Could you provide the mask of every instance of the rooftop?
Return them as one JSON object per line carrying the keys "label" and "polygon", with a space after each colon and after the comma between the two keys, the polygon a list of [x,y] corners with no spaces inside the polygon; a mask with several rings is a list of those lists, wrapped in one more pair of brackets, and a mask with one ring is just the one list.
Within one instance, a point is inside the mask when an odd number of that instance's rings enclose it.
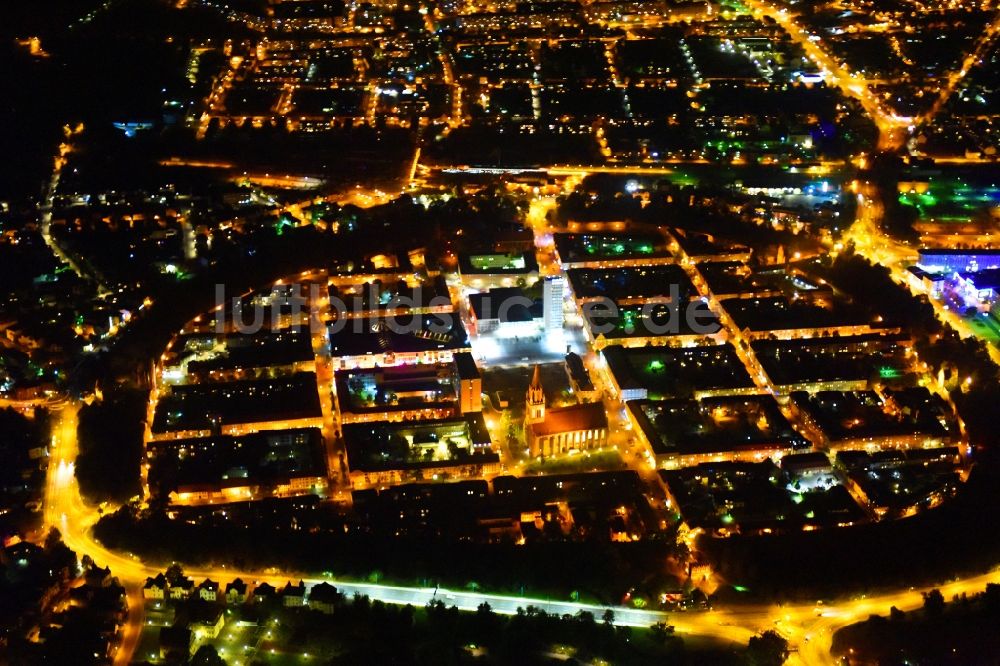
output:
{"label": "rooftop", "polygon": [[896,391],[886,391],[886,401],[875,391],[822,391],[812,394],[794,391],[791,395],[793,403],[809,415],[827,438],[832,442],[857,439],[925,435],[930,438],[940,438],[947,435],[949,427],[945,425],[951,417],[950,408],[925,388],[916,388]]}
{"label": "rooftop", "polygon": [[535,435],[542,436],[581,430],[606,430],[608,426],[607,416],[602,402],[587,403],[547,409],[545,413],[545,418],[543,422],[529,425]]}
{"label": "rooftop", "polygon": [[462,380],[481,378],[481,374],[473,356],[468,352],[462,352],[455,355],[454,360],[459,377]]}
{"label": "rooftop", "polygon": [[362,284],[350,285],[330,285],[329,294],[331,299],[339,299],[348,312],[373,311],[377,310],[440,307],[448,307],[451,303],[448,288],[443,275],[433,279],[424,281],[384,280],[379,279]]}
{"label": "rooftop", "polygon": [[280,366],[313,360],[314,356],[308,329],[294,326],[286,329],[276,330],[265,329],[253,334],[233,333],[224,335],[212,334],[193,334],[180,336],[170,350],[164,366],[168,367],[178,365],[185,367],[188,373],[199,374],[221,371]]}
{"label": "rooftop", "polygon": [[[594,339],[600,335],[609,340],[632,338],[706,335],[712,335],[723,329],[717,317],[703,301],[693,301],[689,309],[686,304],[680,304],[676,309],[667,303],[651,303],[631,305],[619,305],[614,309],[602,307],[598,303],[593,308],[583,307],[583,315]],[[692,325],[698,323],[698,330]],[[606,330],[610,324],[611,330]]]}
{"label": "rooftop", "polygon": [[321,431],[315,428],[274,431],[267,431],[239,436],[223,436],[155,442],[150,445],[152,478],[173,479],[176,486],[203,484],[222,486],[233,484],[280,482],[296,476],[327,476],[324,442]]}
{"label": "rooftop", "polygon": [[477,319],[498,319],[502,322],[529,322],[542,315],[534,300],[528,297],[520,287],[503,287],[491,289],[485,292],[471,294],[469,298],[470,308]]}
{"label": "rooftop", "polygon": [[760,340],[750,343],[755,354],[771,381],[780,386],[790,386],[803,383],[870,380],[884,382],[901,378],[907,373],[908,363],[905,357],[909,339],[901,335],[884,336],[876,334],[867,335],[789,340]]}
{"label": "rooftop", "polygon": [[697,268],[711,291],[717,297],[739,294],[777,294],[781,293],[789,295],[820,291],[829,292],[830,288],[801,275],[782,267],[753,268],[745,262],[705,262],[698,264]]}
{"label": "rooftop", "polygon": [[638,259],[667,258],[672,256],[666,248],[665,238],[657,234],[637,233],[559,233],[554,235],[554,242],[560,258],[564,264]]}
{"label": "rooftop", "polygon": [[622,390],[635,389],[647,389],[649,398],[690,397],[695,391],[750,389],[755,385],[731,344],[722,345],[676,348],[653,347],[633,348],[610,346],[602,350],[609,369]]}
{"label": "rooftop", "polygon": [[714,257],[718,257],[736,254],[749,256],[751,250],[746,246],[722,241],[709,234],[680,230],[674,230],[674,235],[682,249],[692,258],[702,258],[709,261]]}
{"label": "rooftop", "polygon": [[335,357],[391,353],[415,353],[445,350],[460,350],[468,348],[469,342],[460,318],[456,312],[441,314],[397,315],[389,319],[380,317],[348,319],[330,325],[331,353]]}
{"label": "rooftop", "polygon": [[499,461],[499,457],[490,449],[491,441],[481,413],[471,413],[462,418],[408,422],[348,424],[342,427],[350,468],[359,471],[376,471],[380,470],[434,468]]}
{"label": "rooftop", "polygon": [[455,366],[446,363],[405,365],[371,369],[346,370],[336,373],[337,399],[342,412],[358,413],[440,408],[452,405],[456,399]]}
{"label": "rooftop", "polygon": [[866,317],[860,312],[843,303],[831,299],[793,298],[779,296],[759,298],[728,298],[722,300],[722,304],[739,328],[754,331],[770,331],[800,329],[862,326],[869,323]]}
{"label": "rooftop", "polygon": [[680,399],[659,401],[646,400],[630,401],[627,406],[635,417],[657,455],[668,454],[676,455],[762,449],[808,448],[811,444],[796,431],[782,414],[774,397],[769,395],[754,395],[705,398],[701,400]]}
{"label": "rooftop", "polygon": [[795,529],[811,526],[854,523],[865,520],[864,513],[841,484],[798,493],[791,484],[789,477],[769,460],[758,463],[723,462],[707,463],[678,470],[660,470],[659,474],[674,499],[685,522],[692,527],[732,531],[763,531]]}
{"label": "rooftop", "polygon": [[158,400],[151,431],[159,433],[193,430],[208,430],[218,425],[229,425],[322,417],[315,372],[301,372],[284,377],[205,384],[174,386]]}
{"label": "rooftop", "polygon": [[467,253],[462,253],[458,255],[460,274],[465,275],[524,275],[538,272],[538,264],[533,252],[523,252],[519,253],[485,253],[481,254]]}

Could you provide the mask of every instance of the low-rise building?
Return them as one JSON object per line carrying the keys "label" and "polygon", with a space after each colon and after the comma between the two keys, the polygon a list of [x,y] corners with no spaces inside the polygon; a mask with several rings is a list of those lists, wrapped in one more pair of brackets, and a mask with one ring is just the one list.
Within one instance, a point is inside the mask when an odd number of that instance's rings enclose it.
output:
{"label": "low-rise building", "polygon": [[492,476],[500,472],[502,466],[498,454],[493,451],[490,436],[481,413],[469,413],[460,418],[406,422],[361,423],[345,425],[343,431],[352,485],[356,488],[424,480],[454,480]]}
{"label": "low-rise building", "polygon": [[930,272],[939,273],[973,273],[985,270],[1000,269],[1000,249],[953,249],[923,248],[919,251],[919,258],[918,265]]}
{"label": "low-rise building", "polygon": [[195,588],[194,580],[184,577],[178,580],[170,581],[168,592],[170,600],[185,600],[190,598]]}
{"label": "low-rise building", "polygon": [[769,395],[748,395],[704,398],[700,400],[687,399],[631,401],[627,403],[627,412],[640,441],[646,446],[648,458],[658,467],[674,469],[703,463],[729,461],[758,462],[809,448],[810,442],[795,430],[782,413],[775,398]]}
{"label": "low-rise building", "polygon": [[247,601],[247,594],[248,586],[242,579],[237,578],[227,584],[225,588],[225,599],[228,604],[241,604]]}
{"label": "low-rise building", "polygon": [[950,408],[942,399],[921,388],[883,391],[884,396],[874,391],[821,391],[814,394],[793,391],[789,405],[821,445],[834,450],[852,449],[874,451],[886,448],[925,448],[950,443],[954,437],[956,425]]}
{"label": "low-rise building", "polygon": [[565,358],[565,366],[570,385],[573,391],[581,402],[594,402],[600,399],[600,395],[592,380],[582,357],[574,352],[569,352]]}
{"label": "low-rise building", "polygon": [[211,579],[205,579],[198,587],[198,594],[200,599],[209,602],[214,602],[218,600],[219,584]]}
{"label": "low-rise building", "polygon": [[632,400],[685,397],[697,398],[715,396],[756,394],[758,389],[731,344],[675,348],[657,347],[627,348],[615,345],[605,347],[601,352],[604,363],[605,376],[616,397],[623,402]]}
{"label": "low-rise building", "polygon": [[409,364],[368,369],[345,370],[335,374],[336,392],[341,420],[343,424],[382,421],[400,421],[447,418],[482,410],[481,391],[481,378],[471,354],[464,352],[455,355],[454,361],[429,364]]}
{"label": "low-rise building", "polygon": [[538,281],[539,275],[538,264],[533,251],[498,253],[459,253],[458,258],[458,273],[464,285],[478,290],[506,287],[529,286]]}
{"label": "low-rise building", "polygon": [[319,611],[325,614],[333,614],[340,599],[341,595],[334,586],[326,582],[321,582],[310,589],[308,603],[309,608]]}
{"label": "low-rise building", "polygon": [[143,590],[143,598],[149,600],[162,600],[166,597],[168,588],[166,577],[162,573],[154,577],[147,578]]}
{"label": "low-rise building", "polygon": [[159,651],[160,659],[165,660],[177,659],[185,661],[191,657],[193,653],[194,642],[191,630],[185,627],[174,626],[161,628],[159,634]]}
{"label": "low-rise building", "polygon": [[225,615],[223,606],[209,603],[201,602],[193,605],[191,609],[191,620],[189,626],[198,641],[218,638],[225,624]]}
{"label": "low-rise building", "polygon": [[329,328],[331,354],[335,360],[335,369],[387,367],[403,364],[451,362],[455,354],[473,351],[458,312],[432,313],[416,315],[397,314],[390,320],[384,317],[360,318],[341,320],[332,323]]}
{"label": "low-rise building", "polygon": [[562,233],[553,235],[558,260],[564,269],[575,268],[619,268],[633,266],[645,266],[674,263],[674,256],[667,248],[667,239],[658,232],[628,232]]}
{"label": "low-rise building", "polygon": [[322,412],[315,373],[303,372],[290,375],[246,380],[172,386],[161,392],[156,403],[151,430],[151,441],[207,437],[215,434],[238,435],[268,430],[298,428],[323,427]]}
{"label": "low-rise building", "polygon": [[537,333],[543,325],[543,307],[540,303],[528,297],[520,287],[503,287],[491,289],[482,293],[475,293],[469,296],[470,311],[475,333],[479,335],[491,333],[504,337],[527,337]]}
{"label": "low-rise building", "polygon": [[179,505],[194,505],[232,502],[268,497],[290,497],[324,492],[327,486],[327,461],[323,436],[318,428],[271,430],[236,436],[220,435],[199,438],[161,440],[150,442],[147,448],[151,469],[174,480],[175,485],[169,493],[171,503]]}
{"label": "low-rise building", "polygon": [[252,599],[255,604],[264,604],[278,597],[277,589],[269,583],[264,582],[254,585]]}

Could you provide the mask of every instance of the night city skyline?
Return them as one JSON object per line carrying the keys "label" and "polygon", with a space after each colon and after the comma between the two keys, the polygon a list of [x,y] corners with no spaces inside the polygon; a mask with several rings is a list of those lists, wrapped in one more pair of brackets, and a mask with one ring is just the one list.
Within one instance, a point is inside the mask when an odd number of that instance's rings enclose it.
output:
{"label": "night city skyline", "polygon": [[0,333],[0,664],[319,664],[995,664],[1000,657],[1000,437],[993,418],[1000,400],[1000,4],[959,0],[422,0],[418,3],[336,0],[9,0],[0,14],[5,89],[0,105]]}

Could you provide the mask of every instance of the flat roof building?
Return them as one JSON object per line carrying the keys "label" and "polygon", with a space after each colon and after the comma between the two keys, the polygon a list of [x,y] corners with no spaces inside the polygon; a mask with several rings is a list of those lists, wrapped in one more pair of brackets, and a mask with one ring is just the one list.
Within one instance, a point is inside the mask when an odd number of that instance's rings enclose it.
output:
{"label": "flat roof building", "polygon": [[602,448],[607,445],[608,421],[603,403],[595,402],[548,409],[541,381],[541,369],[536,364],[531,383],[527,391],[525,413],[525,438],[531,457],[553,457],[571,452]]}
{"label": "flat roof building", "polygon": [[404,363],[435,363],[439,361],[450,362],[456,353],[472,350],[459,314],[453,311],[448,313],[400,314],[390,317],[371,317],[342,320],[332,323],[330,327],[330,341],[331,355],[339,361],[339,369],[396,365]]}
{"label": "flat roof building", "polygon": [[405,422],[358,423],[345,425],[343,431],[352,485],[356,488],[425,480],[441,481],[494,475],[502,471],[499,455],[492,450],[492,442],[481,413],[470,413],[458,418]]}
{"label": "flat roof building", "polygon": [[607,346],[601,352],[604,358],[609,383],[622,401],[653,398],[703,397],[713,395],[735,395],[756,393],[757,389],[745,367],[731,344],[679,348],[655,347],[628,348],[619,346]]}
{"label": "flat roof building", "polygon": [[151,427],[152,439],[177,439],[208,436],[216,433],[235,435],[279,428],[322,427],[322,411],[319,398],[316,374],[312,372],[302,372],[286,376],[226,382],[172,386],[160,396],[157,402]]}
{"label": "flat roof building", "polygon": [[542,304],[528,297],[520,287],[502,287],[469,295],[470,311],[477,334],[494,333],[505,336],[527,336],[537,332],[543,323],[543,308]]}
{"label": "flat roof building", "polygon": [[523,252],[495,253],[459,253],[458,258],[458,272],[464,284],[477,289],[500,287],[513,287],[522,284],[530,286],[539,278],[539,267],[533,251]]}
{"label": "flat roof building", "polygon": [[173,480],[173,487],[168,494],[174,504],[196,504],[228,502],[269,497],[285,497],[323,493],[328,475],[324,439],[319,428],[299,428],[286,430],[271,430],[237,436],[218,435],[208,437],[150,442],[147,449],[151,474],[157,478]]}
{"label": "flat roof building", "polygon": [[468,352],[463,352],[455,355],[455,361],[459,384],[459,409],[462,414],[482,411],[482,376],[472,354]]}
{"label": "flat roof building", "polygon": [[949,272],[972,273],[990,269],[1000,269],[1000,249],[947,249],[921,248],[919,252],[918,265],[931,272]]}

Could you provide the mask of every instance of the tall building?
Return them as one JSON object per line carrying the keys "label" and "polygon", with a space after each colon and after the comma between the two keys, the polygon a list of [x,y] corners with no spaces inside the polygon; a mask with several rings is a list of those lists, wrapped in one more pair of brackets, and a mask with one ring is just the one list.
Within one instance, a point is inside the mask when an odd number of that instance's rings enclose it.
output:
{"label": "tall building", "polygon": [[540,366],[535,365],[532,381],[527,390],[525,413],[525,423],[526,427],[532,424],[536,424],[544,422],[545,418],[545,400],[544,391],[541,382]]}
{"label": "tall building", "polygon": [[455,355],[455,361],[459,384],[459,405],[461,414],[482,411],[482,379],[472,354],[468,352],[463,352]]}
{"label": "tall building", "polygon": [[555,330],[562,329],[564,324],[563,301],[564,279],[561,277],[548,277],[544,279],[543,290],[543,308],[545,327],[548,330]]}

